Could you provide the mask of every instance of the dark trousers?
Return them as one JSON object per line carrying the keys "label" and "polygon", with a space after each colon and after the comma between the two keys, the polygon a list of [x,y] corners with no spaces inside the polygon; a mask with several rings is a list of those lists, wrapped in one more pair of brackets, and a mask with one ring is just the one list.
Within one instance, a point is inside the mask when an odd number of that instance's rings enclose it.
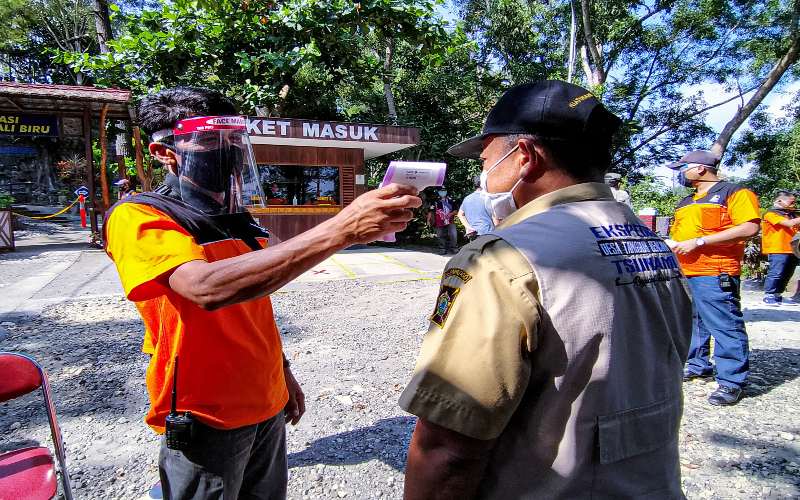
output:
{"label": "dark trousers", "polygon": [[435,228],[439,243],[440,251],[445,252],[450,251],[454,253],[457,251],[457,231],[455,223],[452,223],[445,226]]}
{"label": "dark trousers", "polygon": [[771,295],[780,295],[784,292],[789,281],[794,273],[799,261],[793,254],[768,254],[769,267],[765,281],[764,288],[765,293]]}
{"label": "dark trousers", "polygon": [[697,276],[687,278],[693,297],[694,318],[692,338],[687,363],[687,369],[694,374],[710,374],[714,367],[709,363],[710,337],[714,337],[714,360],[716,367],[716,379],[719,384],[740,389],[744,384],[749,373],[749,349],[748,340],[740,304],[740,277],[730,277],[733,286],[733,290],[722,290],[718,276]]}
{"label": "dark trousers", "polygon": [[220,430],[195,422],[192,446],[184,452],[167,449],[165,439],[162,439],[159,462],[161,485],[166,500],[222,500],[280,500],[285,499],[288,476],[286,450],[284,413],[280,413],[274,417],[258,424],[230,430]]}

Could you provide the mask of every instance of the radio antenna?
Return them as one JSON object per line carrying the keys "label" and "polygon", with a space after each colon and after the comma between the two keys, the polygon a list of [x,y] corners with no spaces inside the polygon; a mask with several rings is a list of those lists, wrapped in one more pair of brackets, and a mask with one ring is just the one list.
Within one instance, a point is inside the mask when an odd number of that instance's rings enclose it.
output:
{"label": "radio antenna", "polygon": [[173,377],[173,383],[171,399],[171,413],[174,414],[176,413],[177,389],[178,369],[178,355],[175,358],[175,363]]}

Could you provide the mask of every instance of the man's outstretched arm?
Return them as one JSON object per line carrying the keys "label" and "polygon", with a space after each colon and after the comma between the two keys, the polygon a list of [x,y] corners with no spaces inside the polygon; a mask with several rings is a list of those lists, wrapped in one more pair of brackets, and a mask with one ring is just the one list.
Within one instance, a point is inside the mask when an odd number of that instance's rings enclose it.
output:
{"label": "man's outstretched arm", "polygon": [[393,184],[367,193],[357,198],[334,217],[295,237],[265,249],[214,262],[196,260],[180,265],[168,277],[169,286],[176,292],[204,309],[211,310],[270,294],[338,251],[354,244],[371,242],[386,233],[403,231],[413,215],[410,209],[419,207],[421,202],[414,187]]}
{"label": "man's outstretched arm", "polygon": [[474,497],[481,480],[488,461],[489,453],[494,446],[496,440],[481,440],[469,437],[420,418],[413,433],[409,449],[405,477],[404,500],[452,499],[466,500]]}

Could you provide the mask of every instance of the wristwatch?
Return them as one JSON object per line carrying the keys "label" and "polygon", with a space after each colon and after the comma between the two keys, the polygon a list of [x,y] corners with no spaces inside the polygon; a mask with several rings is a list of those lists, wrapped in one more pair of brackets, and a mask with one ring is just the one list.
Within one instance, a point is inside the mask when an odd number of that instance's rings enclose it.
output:
{"label": "wristwatch", "polygon": [[700,237],[695,240],[696,246],[700,247],[706,244],[706,241],[701,237]]}

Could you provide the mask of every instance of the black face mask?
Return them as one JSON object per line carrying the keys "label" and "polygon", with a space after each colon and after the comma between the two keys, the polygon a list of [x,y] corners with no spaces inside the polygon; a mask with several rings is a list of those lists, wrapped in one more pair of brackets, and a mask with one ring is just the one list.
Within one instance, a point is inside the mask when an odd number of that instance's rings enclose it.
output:
{"label": "black face mask", "polygon": [[[212,150],[192,153],[191,172],[181,172],[180,191],[181,199],[186,203],[209,215],[218,215],[226,212],[226,204],[229,194],[233,161],[236,155],[227,153],[225,149]],[[223,203],[219,202],[213,195],[224,194]]]}

